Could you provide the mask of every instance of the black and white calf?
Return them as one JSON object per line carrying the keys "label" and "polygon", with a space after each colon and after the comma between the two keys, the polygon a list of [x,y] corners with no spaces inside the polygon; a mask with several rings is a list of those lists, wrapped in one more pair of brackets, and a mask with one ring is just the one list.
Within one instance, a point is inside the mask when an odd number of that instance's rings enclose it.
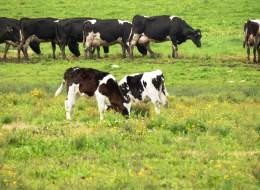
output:
{"label": "black and white calf", "polygon": [[139,74],[134,74],[125,76],[121,81],[120,79],[119,85],[123,94],[126,99],[130,98],[130,102],[127,105],[130,114],[130,112],[131,104],[135,102],[149,100],[154,104],[155,108],[155,111],[158,115],[160,112],[160,105],[167,106],[168,104],[167,98],[168,94],[165,86],[163,73],[159,70],[157,70],[150,72],[146,72]]}
{"label": "black and white calf", "polygon": [[[88,20],[84,22],[83,29],[83,45],[85,48],[85,53],[86,57],[90,57],[90,59],[93,55],[93,51],[96,47],[97,49],[98,57],[100,57],[99,48],[101,46],[107,47],[111,45],[119,43],[121,45],[122,49],[122,53],[123,57],[126,57],[126,50],[130,51],[129,50],[128,45],[128,40],[130,35],[132,24],[129,22],[116,19],[109,19],[103,20],[91,19],[93,20]],[[139,51],[141,53],[144,55],[148,52],[147,51],[145,47],[138,44],[136,44]]]}
{"label": "black and white calf", "polygon": [[247,59],[249,63],[250,61],[250,48],[253,47],[253,62],[257,63],[256,62],[256,51],[258,51],[258,62],[260,63],[260,26],[260,20],[251,20],[249,19],[244,25],[244,41],[243,45],[244,49],[246,45],[247,49]]}
{"label": "black and white calf", "polygon": [[68,92],[67,98],[65,101],[66,118],[71,121],[71,116],[72,110],[76,100],[76,96],[79,95],[95,96],[97,101],[100,115],[100,121],[105,117],[103,115],[105,110],[109,108],[121,113],[123,115],[128,116],[129,112],[125,106],[130,100],[125,99],[121,92],[116,80],[111,74],[90,68],[85,68],[73,67],[75,68],[70,68],[65,71],[64,75],[64,79],[54,95],[57,96],[61,93],[65,83],[67,87],[67,94]]}
{"label": "black and white calf", "polygon": [[53,54],[53,58],[55,58],[55,54],[56,46],[55,41],[56,43],[56,31],[57,19],[53,18],[22,18],[20,21],[20,44],[18,50],[18,59],[20,59],[20,51],[22,50],[24,51],[24,55],[28,60],[28,55],[27,51],[28,47],[31,42],[38,42],[36,43],[45,42],[51,42],[52,46]]}
{"label": "black and white calf", "polygon": [[130,46],[130,54],[133,58],[133,51],[134,47],[137,43],[145,45],[149,53],[152,55],[154,54],[150,47],[150,42],[157,42],[172,41],[172,57],[178,57],[177,46],[189,39],[193,41],[193,42],[197,47],[201,47],[201,37],[202,37],[200,29],[194,29],[183,20],[179,17],[167,15],[160,16],[156,16],[148,17],[139,15],[135,15],[132,22],[133,26],[129,40]]}

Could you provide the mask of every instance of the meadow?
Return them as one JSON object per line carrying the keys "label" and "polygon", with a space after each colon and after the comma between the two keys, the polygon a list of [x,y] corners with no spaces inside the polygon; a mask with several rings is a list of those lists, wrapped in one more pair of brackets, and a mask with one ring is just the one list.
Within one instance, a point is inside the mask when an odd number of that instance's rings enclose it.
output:
{"label": "meadow", "polygon": [[[119,45],[111,46],[108,58],[86,60],[82,57],[74,58],[67,49],[68,60],[63,60],[57,47],[58,58],[54,61],[51,57],[51,43],[41,44],[42,55],[38,56],[30,52],[30,61],[17,62],[15,49],[10,50],[7,61],[0,60],[0,189],[150,189],[260,189],[260,153],[259,149],[260,117],[260,65],[246,63],[246,51],[242,48],[243,38],[243,23],[249,18],[260,18],[260,10],[256,3],[248,0],[225,0],[221,1],[197,0],[175,1],[158,0],[150,1],[146,0],[118,1],[113,0],[103,1],[99,0],[91,1],[11,0],[7,2],[0,2],[0,16],[17,18],[26,17],[45,17],[50,16],[60,18],[87,16],[102,18],[117,18],[130,20],[134,14],[151,15],[160,15],[165,14],[182,16],[193,28],[200,28],[202,32],[202,48],[197,48],[189,41],[179,47],[180,59],[170,59],[171,48],[169,42],[151,45],[152,49],[158,54],[157,58],[142,57],[135,52],[136,58],[133,60],[121,58]],[[166,85],[169,95],[169,108],[162,108],[160,115],[156,115],[152,103],[142,103],[134,106],[130,118],[126,119],[116,112],[107,112],[104,120],[100,122],[95,98],[81,98],[77,100],[72,121],[66,121],[64,108],[65,92],[59,97],[53,96],[60,83],[66,68],[74,66],[90,67],[110,72],[119,80],[126,74],[161,69],[165,75]],[[4,45],[0,44],[0,56],[2,56]],[[117,69],[112,65],[118,65]]]}

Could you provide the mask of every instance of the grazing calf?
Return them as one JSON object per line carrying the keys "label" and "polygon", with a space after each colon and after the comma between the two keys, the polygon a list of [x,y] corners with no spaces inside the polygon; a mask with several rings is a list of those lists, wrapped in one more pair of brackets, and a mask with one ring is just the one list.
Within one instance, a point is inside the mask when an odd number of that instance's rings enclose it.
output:
{"label": "grazing calf", "polygon": [[[128,40],[130,33],[132,25],[132,24],[127,21],[124,21],[116,19],[111,19],[103,20],[91,19],[93,20],[88,20],[84,22],[83,29],[83,45],[85,48],[85,53],[86,57],[88,57],[92,58],[95,47],[97,50],[98,58],[100,58],[99,47],[102,46],[107,47],[114,44],[118,43],[121,45],[122,49],[122,54],[125,59],[126,55],[126,50],[129,50],[128,45]],[[144,55],[147,53],[146,48],[137,44],[138,49],[140,53]]]}
{"label": "grazing calf", "polygon": [[65,102],[66,118],[71,121],[71,116],[72,110],[76,100],[76,95],[96,96],[96,98],[100,115],[100,120],[103,120],[104,116],[103,115],[105,110],[109,108],[113,109],[118,112],[119,112],[123,115],[128,116],[129,112],[125,106],[130,101],[123,97],[122,93],[114,77],[110,74],[106,72],[99,71],[91,68],[85,68],[73,67],[75,68],[70,68],[65,71],[64,75],[64,79],[60,86],[56,91],[55,96],[57,96],[61,93],[65,83],[67,87],[67,94],[68,92],[67,98]]}
{"label": "grazing calf", "polygon": [[260,20],[251,20],[249,19],[244,25],[244,41],[243,45],[244,49],[246,45],[247,49],[247,59],[249,63],[250,61],[250,48],[253,47],[253,62],[256,63],[256,51],[258,51],[258,61],[260,64],[260,47],[259,49],[260,41]]}
{"label": "grazing calf", "polygon": [[23,50],[25,58],[28,59],[28,55],[27,50],[30,43],[35,41],[39,43],[42,42],[51,42],[52,46],[53,54],[53,58],[55,58],[55,54],[56,46],[55,42],[56,42],[56,24],[57,19],[53,18],[32,18],[34,19],[28,18],[22,18],[20,21],[20,44],[18,50],[18,59],[20,59],[20,51]]}
{"label": "grazing calf", "polygon": [[154,16],[150,17],[135,15],[132,20],[133,25],[130,37],[129,36],[130,50],[130,54],[133,58],[133,51],[134,47],[137,43],[145,45],[148,51],[151,55],[155,55],[154,54],[150,47],[150,42],[157,42],[172,41],[172,57],[178,57],[177,46],[189,39],[193,41],[193,42],[197,47],[201,47],[201,31],[198,29],[195,30],[179,17],[166,15],[160,16]]}
{"label": "grazing calf", "polygon": [[[9,49],[10,45],[15,46],[13,47],[18,47],[19,43],[19,38],[20,40],[19,33],[20,28],[19,25],[19,20],[13,19],[12,18],[0,17],[0,43],[6,43],[4,52],[3,59],[6,59],[6,55]],[[39,47],[39,43],[33,42],[32,42],[29,44],[33,51],[37,53],[41,52],[40,51]]]}
{"label": "grazing calf", "polygon": [[164,83],[164,78],[163,74],[160,70],[156,70],[151,72],[146,72],[139,74],[128,75],[123,78],[119,83],[119,85],[123,94],[125,98],[130,98],[130,101],[128,105],[127,104],[129,112],[130,111],[131,105],[133,102],[143,101],[148,99],[149,100],[154,104],[155,108],[155,112],[158,114],[160,113],[160,104],[164,105],[162,106],[167,106],[168,104],[167,98],[168,94]]}

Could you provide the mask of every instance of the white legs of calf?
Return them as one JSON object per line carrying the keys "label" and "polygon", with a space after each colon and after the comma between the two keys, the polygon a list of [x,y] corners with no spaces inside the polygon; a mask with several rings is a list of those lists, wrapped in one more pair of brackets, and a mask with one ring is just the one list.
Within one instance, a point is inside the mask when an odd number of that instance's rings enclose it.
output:
{"label": "white legs of calf", "polygon": [[97,99],[98,108],[100,115],[100,120],[103,120],[104,118],[104,113],[107,107],[106,103],[107,97],[101,94],[98,89],[95,91],[96,101]]}
{"label": "white legs of calf", "polygon": [[73,84],[69,87],[68,91],[68,95],[66,101],[65,99],[65,104],[66,118],[67,120],[71,120],[71,116],[73,109],[73,108],[75,104],[77,94],[79,91],[79,85],[77,84]]}

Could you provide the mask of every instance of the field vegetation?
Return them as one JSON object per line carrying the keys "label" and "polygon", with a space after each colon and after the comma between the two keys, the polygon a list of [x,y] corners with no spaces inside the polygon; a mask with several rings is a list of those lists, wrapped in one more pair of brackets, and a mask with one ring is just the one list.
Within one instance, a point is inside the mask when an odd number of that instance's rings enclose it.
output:
{"label": "field vegetation", "polygon": [[[118,1],[113,0],[103,1],[99,0],[93,1],[11,0],[7,2],[0,2],[0,10],[1,16],[17,18],[26,17],[50,17],[64,18],[86,16],[101,18],[117,18],[130,20],[134,14],[157,15],[167,14],[180,16],[195,28],[202,29],[202,48],[197,48],[191,42],[187,42],[179,47],[180,59],[173,59],[169,57],[171,53],[170,43],[152,44],[153,50],[159,54],[156,58],[142,57],[135,52],[136,57],[133,61],[128,58],[122,59],[120,54],[121,50],[117,45],[111,47],[108,58],[86,60],[82,57],[74,58],[67,50],[68,60],[62,60],[59,49],[57,49],[58,57],[55,61],[51,57],[51,44],[47,43],[41,45],[43,54],[38,56],[30,52],[30,61],[17,62],[15,48],[9,52],[7,61],[0,61],[0,189],[204,189],[259,189],[260,171],[259,152],[260,114],[260,65],[246,63],[246,51],[242,48],[243,36],[243,23],[249,18],[260,18],[260,10],[256,3],[248,0],[200,0],[172,1],[160,0],[150,1],[146,0]],[[72,121],[66,121],[64,108],[65,92],[55,99],[54,94],[62,79],[65,69],[73,66],[90,67],[110,72],[119,80],[126,74],[161,69],[164,73],[169,94],[169,108],[162,108],[160,115],[156,115],[152,103],[142,103],[134,106],[129,120],[114,112],[107,112],[104,120],[100,122],[95,98],[81,98],[77,100]],[[2,43],[0,47],[1,57],[4,47]]]}

